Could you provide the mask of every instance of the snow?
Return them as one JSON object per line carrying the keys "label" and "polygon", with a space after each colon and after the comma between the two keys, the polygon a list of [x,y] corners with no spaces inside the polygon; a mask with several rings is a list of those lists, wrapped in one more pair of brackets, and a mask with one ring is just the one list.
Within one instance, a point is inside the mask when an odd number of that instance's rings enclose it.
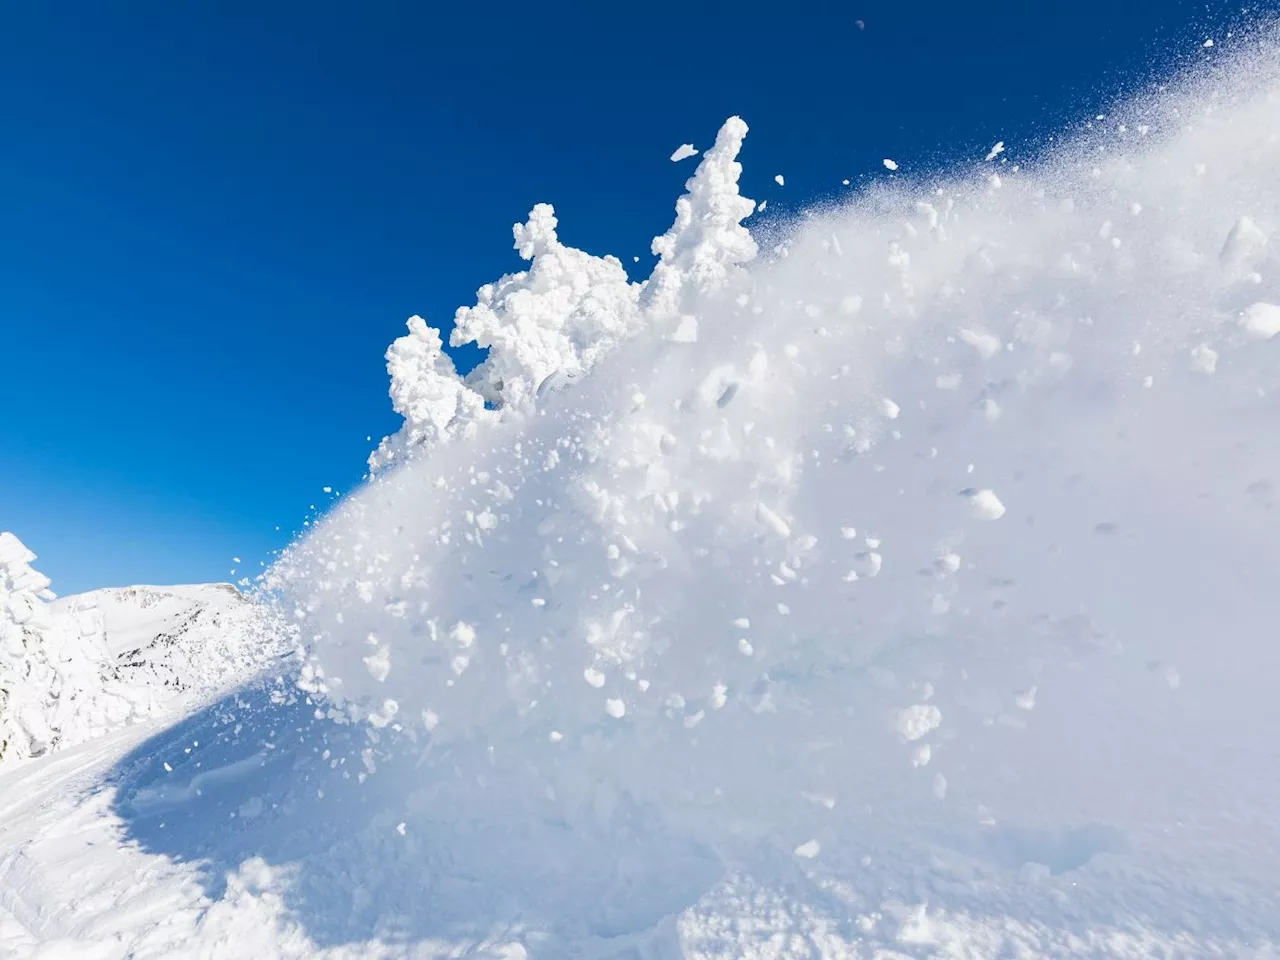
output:
{"label": "snow", "polygon": [[[747,125],[731,118],[688,181],[650,278],[632,284],[616,261],[563,246],[552,208],[538,204],[513,235],[529,269],[488,284],[459,315],[455,338],[491,349],[478,371],[459,378],[434,331],[417,317],[388,353],[392,403],[405,426],[380,446],[369,483],[340,500],[267,574],[260,606],[276,633],[257,638],[259,676],[211,644],[184,653],[182,677],[208,652],[221,695],[190,705],[184,718],[118,725],[94,741],[0,769],[0,951],[3,955],[349,957],[1270,955],[1280,944],[1277,730],[1274,518],[1280,481],[1275,331],[1280,275],[1269,232],[1279,221],[1280,61],[1263,53],[1112,113],[1149,134],[1138,143],[1103,129],[991,184],[971,167],[923,186],[901,176],[792,224],[777,252],[759,256],[738,186]],[[144,591],[52,605],[24,547],[0,537],[6,650],[55,650],[76,610],[98,655],[113,663],[213,588]],[[21,690],[50,717],[58,658],[40,653],[40,679]],[[280,661],[297,633],[303,664]]]}
{"label": "snow", "polygon": [[671,154],[670,159],[673,163],[696,156],[699,152],[691,143],[684,143]]}
{"label": "snow", "polygon": [[1280,333],[1280,306],[1268,303],[1258,302],[1246,308],[1241,315],[1240,324],[1244,331],[1250,338],[1258,340],[1268,340]]}
{"label": "snow", "polygon": [[891,171],[896,171],[899,167],[898,163],[893,159],[885,158],[882,162],[885,168]]}
{"label": "snow", "polygon": [[270,610],[247,600],[230,584],[106,589],[56,600],[48,589],[49,581],[29,565],[37,558],[12,533],[0,533],[0,726],[0,763],[34,757],[75,745],[125,725],[177,710],[261,670],[271,656],[287,653],[287,632]]}

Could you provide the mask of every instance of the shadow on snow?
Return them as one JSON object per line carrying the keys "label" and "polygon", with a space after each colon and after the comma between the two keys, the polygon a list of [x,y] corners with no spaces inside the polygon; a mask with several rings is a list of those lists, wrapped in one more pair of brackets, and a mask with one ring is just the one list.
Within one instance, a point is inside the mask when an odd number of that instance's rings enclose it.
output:
{"label": "shadow on snow", "polygon": [[501,770],[488,762],[482,745],[466,745],[428,753],[405,737],[315,717],[316,706],[287,683],[247,685],[142,743],[107,774],[127,839],[144,851],[194,865],[207,896],[216,902],[227,894],[228,880],[248,859],[261,858],[282,881],[279,892],[298,923],[319,947],[369,940],[408,943],[435,938],[477,947],[516,939],[560,955],[647,956],[674,943],[674,917],[716,882],[722,867],[707,851],[670,833],[654,815],[622,798],[568,816],[531,769]]}

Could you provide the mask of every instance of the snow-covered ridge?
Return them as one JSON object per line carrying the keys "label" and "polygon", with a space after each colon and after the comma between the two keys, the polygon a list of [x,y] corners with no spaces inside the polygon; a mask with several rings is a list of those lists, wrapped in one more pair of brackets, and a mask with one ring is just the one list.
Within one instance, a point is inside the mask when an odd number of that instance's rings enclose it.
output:
{"label": "snow-covered ridge", "polygon": [[0,532],[0,762],[37,756],[91,739],[120,726],[190,702],[264,668],[282,649],[283,632],[265,608],[245,598],[231,584],[107,589],[56,599],[49,589],[50,582],[30,565],[37,558],[13,534]]}

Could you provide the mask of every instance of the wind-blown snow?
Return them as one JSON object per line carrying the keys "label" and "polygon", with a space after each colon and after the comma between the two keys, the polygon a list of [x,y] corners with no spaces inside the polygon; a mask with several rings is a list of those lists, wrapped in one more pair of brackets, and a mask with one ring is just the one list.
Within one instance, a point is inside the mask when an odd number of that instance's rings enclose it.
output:
{"label": "wind-blown snow", "polygon": [[[1266,955],[1280,939],[1280,772],[1272,739],[1280,724],[1275,538],[1280,461],[1280,307],[1280,62],[1270,46],[1110,116],[1085,139],[995,177],[985,159],[928,184],[898,175],[842,206],[813,212],[766,258],[744,224],[755,207],[737,191],[746,124],[731,118],[690,179],[648,280],[632,284],[618,262],[563,246],[551,207],[539,204],[513,233],[529,269],[486,286],[457,316],[453,339],[490,348],[482,367],[460,378],[423,319],[388,351],[392,401],[406,424],[375,453],[373,477],[288,551],[265,584],[308,645],[298,692],[282,683],[231,698],[117,763],[108,823],[137,844],[128,854],[202,863],[209,919],[145,923],[133,942],[160,956],[191,930],[225,946],[235,920],[279,956],[815,956]],[[48,876],[87,855],[48,845],[0,858],[0,876]],[[0,897],[24,931],[74,928]],[[132,894],[128,909],[159,917],[159,899]],[[36,766],[20,782],[45,790]]]}

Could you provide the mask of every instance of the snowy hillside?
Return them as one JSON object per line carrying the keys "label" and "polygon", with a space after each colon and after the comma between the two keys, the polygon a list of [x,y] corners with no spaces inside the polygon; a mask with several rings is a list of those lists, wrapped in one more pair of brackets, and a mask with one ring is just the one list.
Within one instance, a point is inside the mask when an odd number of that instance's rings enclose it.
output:
{"label": "snowy hillside", "polygon": [[[1235,61],[1097,120],[1051,156],[1019,158],[1013,144],[935,180],[913,179],[905,157],[849,203],[813,212],[760,250],[738,184],[748,125],[730,118],[689,179],[651,277],[634,283],[616,261],[564,246],[552,208],[540,203],[513,233],[528,270],[489,283],[457,316],[453,339],[490,348],[482,367],[460,378],[427,321],[415,317],[387,353],[392,403],[406,422],[373,453],[371,482],[342,501],[268,573],[263,594],[305,644],[305,664],[288,676],[263,655],[260,676],[169,727],[136,728],[0,775],[0,950],[19,957],[718,957],[1274,956],[1280,948],[1280,699],[1275,698],[1280,452],[1280,53],[1255,39],[1238,41]],[[190,637],[225,638],[241,607],[200,590],[157,598],[147,590],[102,593],[92,604],[118,668],[153,686],[200,673]],[[241,665],[254,654],[234,644],[216,659]]]}
{"label": "snowy hillside", "polygon": [[284,631],[270,612],[246,599],[230,584],[109,589],[59,599],[49,590],[50,581],[31,566],[37,557],[9,532],[0,537],[0,763],[38,756],[88,740],[135,721],[172,711],[263,670],[286,651]]}
{"label": "snowy hillside", "polygon": [[58,600],[51,604],[52,614],[86,622],[94,632],[99,629],[120,677],[132,685],[161,693],[198,693],[221,689],[231,680],[242,679],[263,669],[274,646],[278,647],[278,627],[264,619],[263,611],[229,583],[162,587],[144,586],[99,590]]}

